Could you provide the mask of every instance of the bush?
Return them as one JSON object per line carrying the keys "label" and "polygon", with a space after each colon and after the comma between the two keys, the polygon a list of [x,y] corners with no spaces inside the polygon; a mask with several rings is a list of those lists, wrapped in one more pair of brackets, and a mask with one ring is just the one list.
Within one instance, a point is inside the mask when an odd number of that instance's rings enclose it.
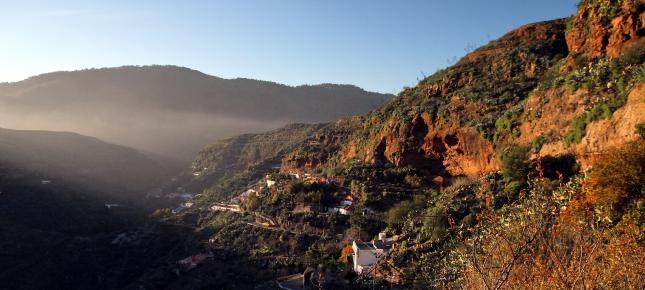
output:
{"label": "bush", "polygon": [[446,208],[440,206],[428,208],[424,221],[424,225],[422,231],[428,238],[435,241],[443,238],[448,232],[449,225],[448,218],[447,213],[446,215],[447,210]]}
{"label": "bush", "polygon": [[580,116],[577,117],[572,121],[570,131],[565,135],[564,140],[565,146],[568,146],[579,143],[586,134],[586,129],[587,125],[594,121],[602,119],[606,119],[610,118],[615,110],[624,105],[624,100],[621,98],[617,98],[609,101],[608,103],[599,104],[594,106],[590,110],[585,112]]}
{"label": "bush", "polygon": [[500,157],[500,160],[502,164],[502,173],[504,177],[510,180],[516,180],[520,181],[525,180],[526,176],[528,172],[529,158],[529,154],[530,150],[528,146],[520,145],[510,145],[502,150]]}
{"label": "bush", "polygon": [[599,159],[594,165],[587,181],[585,185],[587,189],[587,201],[594,206],[602,209],[610,216],[620,214],[629,201],[638,196],[642,197],[645,192],[645,141],[637,141],[622,148],[618,148],[609,150],[603,155]]}
{"label": "bush", "polygon": [[427,203],[426,197],[422,195],[415,195],[412,200],[405,200],[397,204],[391,208],[387,213],[387,221],[388,225],[395,227],[399,225],[406,220],[408,214],[414,211],[419,210],[425,207]]}
{"label": "bush", "polygon": [[641,123],[637,125],[636,126],[636,130],[637,132],[641,138],[641,139],[645,139],[645,123]]}
{"label": "bush", "polygon": [[246,210],[247,211],[254,211],[258,209],[261,206],[262,202],[260,198],[254,194],[250,194],[244,203],[244,207]]}
{"label": "bush", "polygon": [[387,223],[391,226],[396,226],[403,222],[406,218],[408,214],[412,209],[412,203],[407,200],[398,203],[388,210],[387,215]]}
{"label": "bush", "polygon": [[624,65],[629,65],[633,64],[637,65],[642,64],[645,60],[645,42],[641,41],[623,51],[622,55],[619,57],[619,61]]}

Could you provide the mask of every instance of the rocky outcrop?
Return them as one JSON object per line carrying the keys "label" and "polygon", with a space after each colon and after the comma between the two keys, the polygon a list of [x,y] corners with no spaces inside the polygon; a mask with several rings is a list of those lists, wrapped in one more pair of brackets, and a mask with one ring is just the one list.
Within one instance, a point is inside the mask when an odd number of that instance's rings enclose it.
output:
{"label": "rocky outcrop", "polygon": [[472,127],[460,127],[451,122],[437,126],[431,119],[427,112],[415,117],[410,124],[391,122],[379,139],[379,143],[372,158],[381,159],[399,166],[411,166],[416,168],[429,179],[440,185],[448,178],[454,176],[475,176],[485,172],[497,169],[499,165],[494,156],[494,147],[492,143],[485,139]]}
{"label": "rocky outcrop", "polygon": [[327,160],[326,156],[311,156],[313,155],[306,156],[302,156],[292,155],[294,156],[289,156],[282,159],[281,168],[281,172],[310,172],[318,166],[322,164]]}
{"label": "rocky outcrop", "polygon": [[624,48],[628,47],[645,35],[645,3],[641,0],[597,0],[593,1],[581,1],[577,14],[569,21],[566,36],[567,44],[571,53],[581,53],[590,57],[595,57],[606,54],[612,57],[618,56]]}
{"label": "rocky outcrop", "polygon": [[645,84],[641,83],[632,89],[624,106],[613,113],[612,117],[608,119],[596,121],[589,124],[586,129],[587,133],[579,144],[575,144],[568,148],[560,141],[545,145],[540,151],[540,156],[553,155],[557,155],[570,152],[576,155],[576,158],[583,168],[588,168],[598,156],[600,156],[610,148],[620,146],[634,140],[640,138],[636,130],[637,125],[645,122]]}
{"label": "rocky outcrop", "polygon": [[565,135],[572,120],[583,113],[586,107],[591,101],[587,90],[583,89],[577,91],[573,93],[568,92],[565,88],[556,88],[545,91],[533,93],[527,100],[524,110],[524,116],[536,116],[534,117],[528,117],[520,126],[520,136],[513,142],[517,144],[526,144],[541,136],[552,134],[557,136],[561,136]]}

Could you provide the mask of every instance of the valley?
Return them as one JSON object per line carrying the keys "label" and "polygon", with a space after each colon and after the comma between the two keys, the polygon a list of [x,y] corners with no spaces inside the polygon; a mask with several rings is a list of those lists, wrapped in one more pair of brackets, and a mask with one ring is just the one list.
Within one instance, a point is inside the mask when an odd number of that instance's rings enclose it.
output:
{"label": "valley", "polygon": [[247,79],[223,79],[178,66],[121,67],[45,74],[19,82],[0,84],[0,125],[19,129],[0,129],[0,288],[15,289],[586,289],[645,289],[645,197],[645,3],[637,0],[582,0],[571,17],[525,24],[471,51],[444,69],[423,78],[395,96],[370,92],[348,85],[289,86]]}

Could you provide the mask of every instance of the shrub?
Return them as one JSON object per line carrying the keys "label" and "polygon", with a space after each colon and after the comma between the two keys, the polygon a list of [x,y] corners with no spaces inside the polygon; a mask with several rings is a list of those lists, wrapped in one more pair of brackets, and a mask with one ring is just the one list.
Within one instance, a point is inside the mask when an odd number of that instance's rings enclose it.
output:
{"label": "shrub", "polygon": [[530,148],[532,152],[539,152],[546,141],[546,137],[545,137],[543,135],[536,137],[530,144]]}
{"label": "shrub", "polygon": [[587,195],[586,200],[592,205],[605,211],[610,217],[622,213],[623,209],[629,201],[638,196],[642,197],[645,192],[645,141],[637,141],[624,147],[609,150],[603,155],[599,159],[594,165],[585,186]]}
{"label": "shrub", "polygon": [[616,98],[618,99],[613,99],[606,103],[598,104],[593,107],[588,111],[585,112],[580,116],[573,119],[570,130],[564,137],[564,142],[567,147],[573,144],[577,144],[583,139],[586,134],[586,129],[587,125],[594,121],[602,119],[606,119],[610,118],[615,110],[624,104],[624,98]]}
{"label": "shrub", "polygon": [[448,232],[449,225],[448,218],[446,212],[446,208],[440,206],[436,207],[432,207],[427,209],[426,216],[424,219],[424,225],[422,231],[429,239],[434,240],[438,240],[443,238]]}
{"label": "shrub", "polygon": [[427,203],[426,197],[422,195],[415,195],[412,200],[405,200],[398,203],[394,206],[388,210],[387,217],[387,223],[391,226],[397,226],[406,220],[408,214],[414,211],[419,210],[425,207]]}
{"label": "shrub", "polygon": [[624,65],[638,64],[642,64],[645,60],[645,42],[641,41],[630,47],[624,50],[620,57],[619,56],[619,61]]}
{"label": "shrub", "polygon": [[502,173],[504,177],[510,180],[519,180],[517,181],[525,180],[526,175],[528,171],[529,159],[529,147],[522,145],[510,145],[503,149],[500,155],[500,160],[502,164]]}
{"label": "shrub", "polygon": [[509,195],[517,195],[522,187],[521,183],[520,183],[516,181],[512,181],[508,183],[507,183],[503,191]]}
{"label": "shrub", "polygon": [[403,222],[406,218],[408,214],[412,209],[412,203],[407,200],[398,203],[388,210],[387,215],[387,223],[391,226],[396,226]]}
{"label": "shrub", "polygon": [[645,139],[645,123],[641,123],[636,125],[636,130],[639,135],[642,138],[640,139]]}
{"label": "shrub", "polygon": [[248,211],[254,211],[260,207],[262,202],[261,199],[254,194],[250,194],[244,203],[244,208]]}
{"label": "shrub", "polygon": [[404,179],[405,183],[410,186],[414,188],[418,188],[422,186],[423,185],[423,181],[422,178],[416,175],[406,175]]}

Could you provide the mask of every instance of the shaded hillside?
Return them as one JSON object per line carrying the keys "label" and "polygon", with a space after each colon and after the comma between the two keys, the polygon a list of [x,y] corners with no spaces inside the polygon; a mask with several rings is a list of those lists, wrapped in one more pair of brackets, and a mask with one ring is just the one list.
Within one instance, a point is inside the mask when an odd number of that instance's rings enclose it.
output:
{"label": "shaded hillside", "polygon": [[326,122],[341,117],[364,113],[380,105],[389,95],[367,92],[354,86],[329,84],[292,87],[270,82],[247,79],[223,79],[185,68],[170,66],[154,66],[136,67],[125,67],[49,73],[14,83],[0,84],[0,125],[9,128],[72,131],[180,159],[192,158],[200,148],[215,140],[248,132],[257,132],[276,128],[285,124],[299,122]]}
{"label": "shaded hillside", "polygon": [[149,190],[159,187],[169,177],[170,172],[146,156],[130,148],[109,144],[97,139],[72,133],[40,131],[27,131],[0,129],[0,162],[24,172],[35,173],[55,184],[59,182],[76,186],[81,190],[105,194],[109,196],[140,199]]}
{"label": "shaded hillside", "polygon": [[[218,141],[202,150],[193,162],[192,169],[192,176],[188,176],[181,182],[192,191],[204,191],[212,199],[228,198],[232,194],[231,189],[240,190],[270,171],[277,171],[281,167],[285,170],[293,165],[282,161],[289,156],[297,156],[293,152],[304,154],[311,152],[316,155],[310,157],[324,161],[327,157],[325,152],[332,152],[336,149],[333,144],[339,144],[344,137],[353,129],[349,120],[342,120],[334,124],[296,124],[288,125],[279,129],[257,134],[247,134]],[[299,160],[290,161],[298,164]],[[310,164],[307,166],[315,166],[319,164]]]}
{"label": "shaded hillside", "polygon": [[[104,203],[119,203],[119,199],[104,197],[99,193],[57,179],[50,184],[42,184],[42,180],[50,176],[19,170],[0,161],[0,250],[0,278],[3,288],[15,289],[114,289],[126,287],[150,267],[165,267],[168,253],[187,242],[190,232],[178,227],[146,223],[147,212],[131,203],[121,204],[117,207],[107,208]],[[131,235],[138,238],[130,241],[134,246],[123,246],[112,242],[121,234]],[[174,251],[177,259],[188,254],[181,251]]]}

